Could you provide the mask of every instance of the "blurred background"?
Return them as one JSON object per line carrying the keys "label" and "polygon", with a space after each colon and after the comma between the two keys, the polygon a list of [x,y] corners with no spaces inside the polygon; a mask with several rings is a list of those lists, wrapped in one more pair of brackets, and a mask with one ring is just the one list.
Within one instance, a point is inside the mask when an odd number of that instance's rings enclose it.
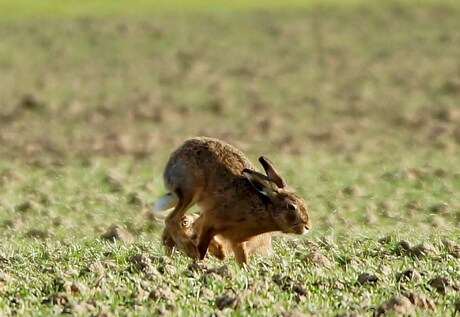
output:
{"label": "blurred background", "polygon": [[[262,153],[274,158],[294,186],[310,201],[318,227],[326,230],[350,223],[350,214],[357,218],[351,223],[381,225],[384,220],[391,225],[405,217],[421,214],[420,224],[456,225],[460,218],[458,196],[459,185],[460,103],[460,7],[456,1],[322,1],[316,0],[260,1],[118,1],[108,0],[86,1],[2,1],[0,5],[0,146],[3,219],[11,220],[15,211],[34,206],[51,219],[69,216],[74,211],[106,226],[108,219],[102,215],[112,210],[117,217],[132,217],[162,192],[161,171],[168,154],[188,136],[205,135],[220,138],[241,148],[253,159]],[[449,214],[433,219],[433,208]],[[47,220],[42,217],[36,221],[46,227]]]}
{"label": "blurred background", "polygon": [[[460,0],[130,0],[0,0],[0,316],[153,316],[348,316],[375,315],[393,309],[388,315],[405,314],[453,316],[459,311],[460,198]],[[312,220],[312,229],[307,236],[273,234],[273,257],[252,257],[249,267],[239,270],[232,258],[224,262],[208,257],[200,266],[183,256],[166,257],[160,241],[163,225],[151,211],[152,203],[165,192],[161,173],[170,153],[188,137],[200,135],[217,137],[241,148],[259,169],[258,156],[267,155],[296,192],[306,199]]]}
{"label": "blurred background", "polygon": [[269,2],[263,5],[256,1],[218,2],[202,0],[170,2],[122,1],[23,1],[1,1],[0,10],[0,154],[4,157],[24,161],[55,161],[69,158],[125,155],[142,158],[169,149],[190,135],[209,135],[225,139],[249,151],[297,154],[324,151],[352,156],[364,151],[390,157],[401,148],[417,151],[432,150],[455,154],[460,140],[460,58],[459,12],[456,5],[441,1],[421,3],[398,1],[383,4],[371,1],[332,2],[310,1]]}

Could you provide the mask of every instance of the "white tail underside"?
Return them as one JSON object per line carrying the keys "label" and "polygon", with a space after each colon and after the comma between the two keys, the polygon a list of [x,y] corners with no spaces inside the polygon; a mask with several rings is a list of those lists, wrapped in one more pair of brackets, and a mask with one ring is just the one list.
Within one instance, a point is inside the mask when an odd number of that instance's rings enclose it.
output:
{"label": "white tail underside", "polygon": [[154,213],[155,211],[155,216],[157,216],[164,219],[165,218],[169,215],[173,208],[177,205],[178,201],[177,197],[171,193],[169,193],[159,198],[159,200],[154,203],[153,208]]}

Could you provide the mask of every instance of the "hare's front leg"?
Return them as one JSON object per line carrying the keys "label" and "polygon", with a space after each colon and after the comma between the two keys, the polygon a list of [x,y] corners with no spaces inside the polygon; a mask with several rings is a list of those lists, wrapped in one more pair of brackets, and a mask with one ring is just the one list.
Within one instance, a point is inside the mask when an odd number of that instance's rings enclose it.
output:
{"label": "hare's front leg", "polygon": [[213,237],[212,232],[213,231],[208,229],[200,234],[199,239],[198,246],[197,246],[199,254],[199,259],[202,260],[205,258],[207,251]]}
{"label": "hare's front leg", "polygon": [[167,256],[171,256],[175,247],[176,247],[176,244],[173,239],[167,227],[165,227],[163,231],[161,239],[162,239],[163,246],[165,247],[165,251]]}
{"label": "hare's front leg", "polygon": [[[215,238],[214,234],[209,234],[214,230],[204,230],[195,225],[195,229],[200,235],[195,234],[195,236],[193,240],[197,246],[198,250],[200,254],[200,259],[203,259],[208,251],[219,260],[225,260],[226,256],[227,256],[226,252],[226,248],[224,244],[219,241]],[[208,242],[209,238],[211,240]]]}
{"label": "hare's front leg", "polygon": [[215,257],[221,258],[225,258],[224,251],[223,252],[224,247],[214,239],[215,233],[214,227],[206,222],[207,218],[206,219],[207,212],[203,211],[194,224],[194,229],[197,234],[196,240],[197,242],[197,247],[199,254],[200,260],[203,260],[212,241],[213,244],[213,251],[218,251]]}

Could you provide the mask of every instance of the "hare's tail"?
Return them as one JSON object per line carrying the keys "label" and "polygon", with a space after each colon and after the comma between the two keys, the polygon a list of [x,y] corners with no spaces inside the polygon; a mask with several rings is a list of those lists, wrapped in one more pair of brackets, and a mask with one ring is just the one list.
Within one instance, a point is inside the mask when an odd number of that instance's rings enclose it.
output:
{"label": "hare's tail", "polygon": [[154,203],[153,206],[153,210],[156,216],[163,219],[167,217],[175,206],[177,205],[178,201],[178,200],[177,196],[171,193],[167,193],[159,198],[159,200]]}

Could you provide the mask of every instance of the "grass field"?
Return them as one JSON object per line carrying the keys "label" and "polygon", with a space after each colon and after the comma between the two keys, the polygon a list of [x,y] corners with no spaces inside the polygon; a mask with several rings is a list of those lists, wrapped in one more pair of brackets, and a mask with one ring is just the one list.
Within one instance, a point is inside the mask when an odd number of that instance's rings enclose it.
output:
{"label": "grass field", "polygon": [[[211,1],[137,1],[129,8],[120,1],[0,1],[0,266],[0,316],[52,316],[64,313],[77,316],[150,316],[154,315],[205,316],[354,316],[391,315],[452,316],[460,310],[460,53],[460,6],[453,1],[342,2],[297,1],[275,2],[238,1],[219,5]],[[271,157],[288,181],[307,201],[314,224],[310,234],[304,237],[276,234],[273,257],[253,257],[247,267],[239,268],[232,259],[221,262],[211,257],[198,264],[178,253],[168,259],[158,240],[163,225],[151,218],[150,206],[164,191],[160,174],[170,152],[189,136],[206,135],[221,138],[241,148],[255,163],[261,154]],[[113,224],[118,226],[115,243],[101,237]]]}

